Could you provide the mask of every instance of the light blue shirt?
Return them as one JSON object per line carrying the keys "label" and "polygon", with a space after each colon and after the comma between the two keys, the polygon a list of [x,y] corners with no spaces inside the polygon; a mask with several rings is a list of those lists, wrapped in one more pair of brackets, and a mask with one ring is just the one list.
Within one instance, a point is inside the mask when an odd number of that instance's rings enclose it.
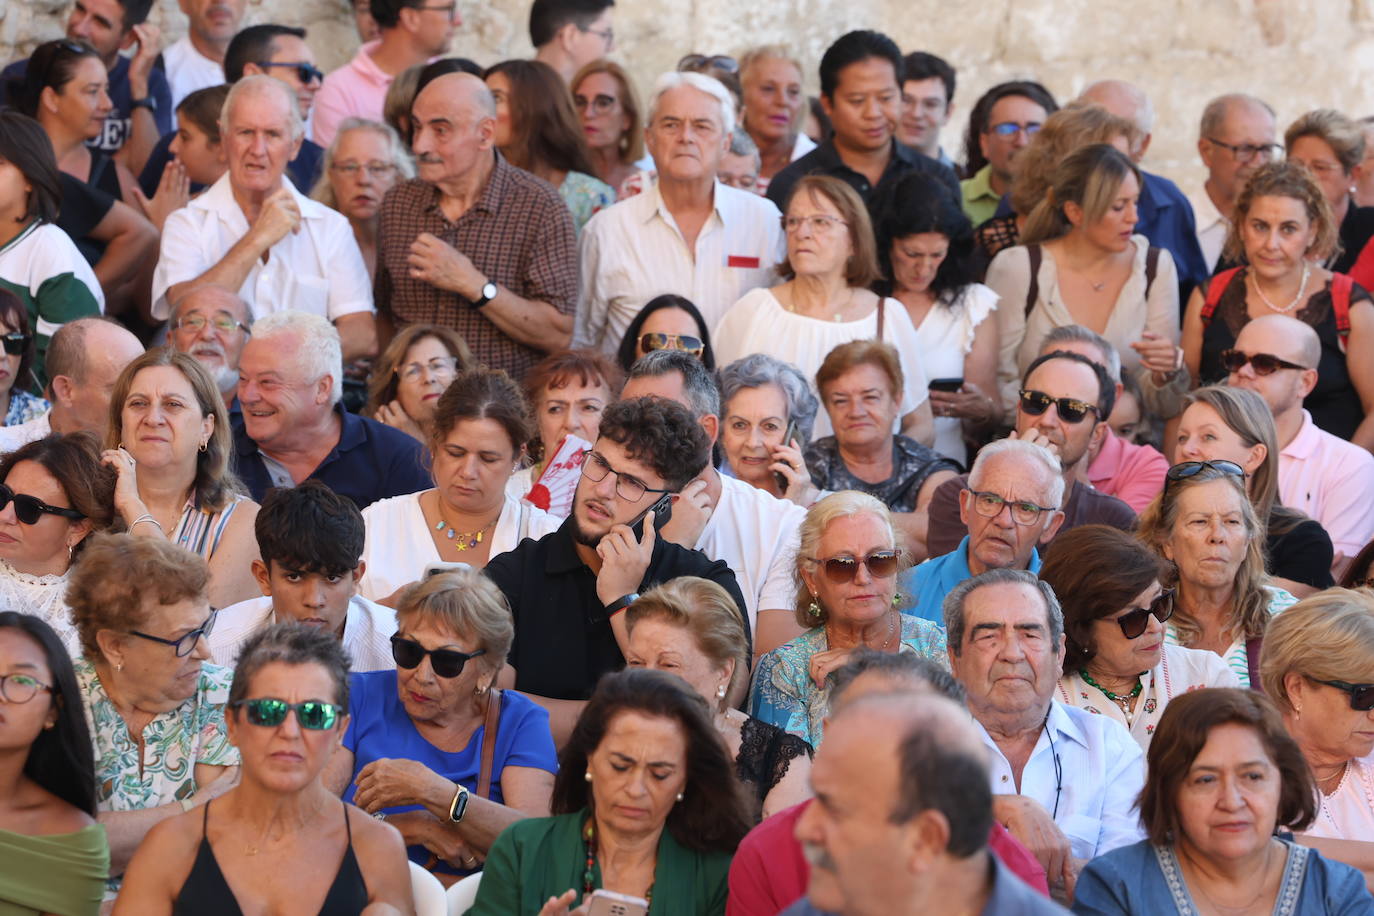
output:
{"label": "light blue shirt", "polygon": [[[968,561],[970,537],[966,535],[954,551],[928,560],[908,570],[899,578],[898,591],[907,600],[900,608],[902,613],[944,625],[942,605],[946,595],[960,583],[973,576]],[[1042,564],[1037,551],[1033,550],[1028,562],[1028,572],[1038,573]]]}

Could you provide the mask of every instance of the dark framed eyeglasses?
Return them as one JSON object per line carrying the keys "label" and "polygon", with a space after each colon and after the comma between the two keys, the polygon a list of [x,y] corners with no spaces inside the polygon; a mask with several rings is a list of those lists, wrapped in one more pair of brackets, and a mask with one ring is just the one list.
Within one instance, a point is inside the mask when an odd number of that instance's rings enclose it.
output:
{"label": "dark framed eyeglasses", "polygon": [[1348,693],[1352,710],[1361,711],[1368,711],[1374,708],[1374,684],[1354,684],[1337,680],[1323,680],[1311,678],[1317,683],[1336,688]]}
{"label": "dark framed eyeglasses", "polygon": [[969,488],[965,488],[971,494],[974,511],[979,515],[986,518],[995,518],[1001,514],[1004,506],[1010,507],[1012,519],[1017,524],[1024,526],[1032,525],[1038,521],[1043,513],[1057,511],[1057,507],[1045,507],[1026,500],[1008,500],[998,494],[988,491],[975,491]]}
{"label": "dark framed eyeglasses", "polygon": [[696,357],[700,358],[704,352],[704,343],[701,339],[694,336],[653,332],[643,334],[640,338],[640,346],[646,353],[654,351],[671,349],[684,351]]}
{"label": "dark framed eyeglasses", "polygon": [[614,45],[614,29],[610,27],[603,30],[596,29],[589,27],[583,27],[579,26],[579,31],[597,36],[605,42],[608,50]]}
{"label": "dark framed eyeglasses", "polygon": [[211,635],[217,616],[217,609],[212,608],[204,624],[176,639],[169,639],[135,630],[129,631],[129,635],[135,636],[145,640],[173,647],[176,657],[183,658],[190,655],[195,649],[200,637]]}
{"label": "dark framed eyeglasses", "polygon": [[40,681],[32,676],[24,674],[11,674],[9,675],[0,675],[0,697],[7,702],[17,704],[28,703],[41,689],[53,693],[53,687]]}
{"label": "dark framed eyeglasses", "polygon": [[1265,353],[1248,354],[1237,349],[1225,349],[1220,356],[1222,365],[1229,372],[1238,372],[1247,364],[1251,365],[1255,374],[1259,376],[1268,376],[1281,369],[1304,370],[1308,367],[1282,359],[1274,355]]}
{"label": "dark framed eyeglasses", "polygon": [[209,318],[202,314],[193,313],[178,317],[176,324],[176,329],[199,333],[208,325],[212,326],[216,331],[226,334],[241,330],[246,333],[250,332],[249,327],[226,312],[220,312]]}
{"label": "dark framed eyeglasses", "polygon": [[1164,589],[1147,607],[1137,607],[1115,619],[1124,637],[1129,640],[1137,639],[1148,629],[1149,619],[1152,615],[1161,623],[1168,620],[1173,614],[1175,607],[1175,589]]}
{"label": "dark framed eyeglasses", "polygon": [[1079,400],[1065,397],[1055,398],[1044,392],[1022,388],[1019,392],[1019,401],[1021,409],[1029,416],[1039,416],[1045,413],[1052,404],[1056,407],[1059,418],[1067,423],[1075,424],[1083,421],[1089,412],[1100,418],[1100,409],[1094,404]]}
{"label": "dark framed eyeglasses", "polygon": [[319,700],[309,700],[293,704],[279,698],[254,698],[234,701],[230,706],[237,709],[244,709],[249,723],[257,726],[274,727],[281,725],[289,713],[294,711],[300,727],[307,730],[322,731],[334,728],[344,711],[339,705]]}
{"label": "dark framed eyeglasses", "polygon": [[0,511],[13,502],[15,515],[19,522],[26,525],[36,525],[45,513],[73,520],[80,520],[87,517],[76,509],[49,505],[33,496],[25,494],[16,494],[7,484],[0,484]]}
{"label": "dark framed eyeglasses", "polygon": [[582,475],[596,484],[604,480],[608,474],[616,474],[615,493],[628,502],[638,502],[647,493],[664,494],[674,492],[668,489],[652,488],[635,478],[613,468],[599,452],[589,450],[585,454],[581,469]]}
{"label": "dark framed eyeglasses", "polygon": [[1239,464],[1226,460],[1211,460],[1207,461],[1187,461],[1173,465],[1166,473],[1165,489],[1175,482],[1193,477],[1207,469],[1215,470],[1225,475],[1245,479],[1245,471]]}
{"label": "dark framed eyeglasses", "polygon": [[4,354],[12,356],[21,356],[25,351],[31,338],[27,335],[21,332],[11,332],[0,336],[0,342],[3,342]]}
{"label": "dark framed eyeglasses", "polygon": [[308,84],[317,81],[323,81],[325,74],[312,63],[303,61],[292,61],[288,62],[258,62],[258,66],[265,68],[281,67],[294,69],[300,82],[304,84]]}
{"label": "dark framed eyeglasses", "polygon": [[811,558],[823,571],[827,579],[834,584],[844,584],[854,580],[861,565],[866,567],[870,576],[876,579],[890,578],[896,573],[901,554],[899,550],[878,550],[870,553],[864,557],[838,556],[827,558]]}
{"label": "dark framed eyeglasses", "polygon": [[1207,136],[1206,140],[1213,145],[1229,151],[1239,163],[1245,163],[1254,159],[1257,155],[1266,160],[1274,158],[1282,148],[1277,143],[1261,144],[1229,144]]}
{"label": "dark framed eyeglasses", "polygon": [[471,653],[465,653],[455,649],[426,649],[418,642],[394,634],[390,640],[393,658],[399,668],[409,670],[417,668],[426,656],[430,657],[433,671],[436,676],[447,679],[458,677],[464,669],[466,662],[485,653],[486,649],[479,649]]}

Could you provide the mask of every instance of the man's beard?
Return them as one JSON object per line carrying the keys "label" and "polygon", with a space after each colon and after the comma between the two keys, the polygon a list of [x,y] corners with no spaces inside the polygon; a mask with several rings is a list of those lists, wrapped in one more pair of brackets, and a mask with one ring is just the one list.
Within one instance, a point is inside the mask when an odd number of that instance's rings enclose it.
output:
{"label": "man's beard", "polygon": [[576,508],[575,507],[571,516],[572,524],[572,535],[575,542],[584,546],[596,549],[604,535],[594,535],[584,531],[577,516]]}

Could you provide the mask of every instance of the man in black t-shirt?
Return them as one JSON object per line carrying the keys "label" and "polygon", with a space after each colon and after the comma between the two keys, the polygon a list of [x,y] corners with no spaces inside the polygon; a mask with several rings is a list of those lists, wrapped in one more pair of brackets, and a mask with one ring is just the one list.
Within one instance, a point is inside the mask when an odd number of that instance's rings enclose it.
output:
{"label": "man in black t-shirt", "polygon": [[685,407],[665,399],[646,397],[619,402],[605,409],[596,443],[585,456],[571,514],[559,530],[537,541],[528,538],[513,550],[491,559],[484,571],[505,593],[514,618],[515,636],[509,656],[514,686],[548,709],[556,743],[563,744],[601,675],[624,666],[623,648],[629,640],[622,612],[647,588],[684,575],[708,578],[725,588],[740,609],[746,605],[728,565],[672,543],[656,534],[653,507],[670,502],[705,466],[709,456],[709,438]]}

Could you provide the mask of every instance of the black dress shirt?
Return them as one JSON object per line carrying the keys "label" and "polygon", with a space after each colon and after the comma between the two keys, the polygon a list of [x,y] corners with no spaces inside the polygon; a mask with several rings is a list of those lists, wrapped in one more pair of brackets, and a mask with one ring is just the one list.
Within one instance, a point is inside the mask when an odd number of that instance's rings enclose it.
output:
{"label": "black dress shirt", "polygon": [[789,197],[796,182],[806,175],[819,174],[840,178],[850,185],[861,197],[875,222],[884,203],[891,198],[894,186],[902,177],[913,171],[925,172],[941,180],[956,201],[962,200],[959,182],[953,170],[948,166],[893,141],[893,153],[878,183],[873,186],[864,175],[852,169],[842,161],[832,139],[828,139],[806,155],[791,163],[771,179],[766,196],[784,212]]}

